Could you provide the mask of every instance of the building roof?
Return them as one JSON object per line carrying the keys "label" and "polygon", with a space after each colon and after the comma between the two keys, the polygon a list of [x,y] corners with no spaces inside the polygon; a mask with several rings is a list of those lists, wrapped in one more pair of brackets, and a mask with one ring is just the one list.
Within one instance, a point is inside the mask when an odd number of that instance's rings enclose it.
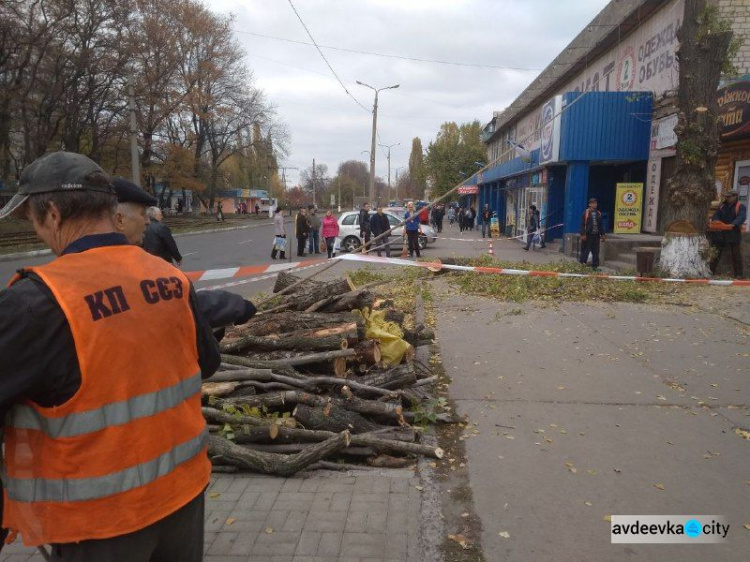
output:
{"label": "building roof", "polygon": [[556,93],[566,83],[579,72],[636,28],[653,13],[667,4],[668,0],[611,0],[609,4],[599,13],[509,106],[501,112],[495,112],[492,121],[485,126],[484,142],[488,143],[493,141],[501,130],[521,119],[528,111],[542,104]]}

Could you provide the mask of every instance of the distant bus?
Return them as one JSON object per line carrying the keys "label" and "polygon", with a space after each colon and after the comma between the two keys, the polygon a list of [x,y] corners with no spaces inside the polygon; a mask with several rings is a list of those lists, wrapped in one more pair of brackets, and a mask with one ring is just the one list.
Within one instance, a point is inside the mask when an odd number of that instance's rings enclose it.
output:
{"label": "distant bus", "polygon": [[[270,212],[268,213],[274,212],[278,206],[278,198],[261,198],[258,202],[259,207],[261,212]],[[254,212],[254,209],[251,210]]]}

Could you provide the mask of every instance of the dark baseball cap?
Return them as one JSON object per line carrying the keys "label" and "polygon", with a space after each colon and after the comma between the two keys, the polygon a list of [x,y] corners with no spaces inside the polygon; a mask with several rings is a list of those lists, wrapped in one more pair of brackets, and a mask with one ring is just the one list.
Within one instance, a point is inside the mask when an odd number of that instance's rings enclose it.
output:
{"label": "dark baseball cap", "polygon": [[4,208],[0,210],[0,219],[10,216],[20,210],[30,195],[56,192],[79,191],[94,191],[114,194],[114,188],[108,175],[93,161],[87,157],[79,154],[61,151],[46,155],[35,160],[24,169],[20,178],[18,192]]}
{"label": "dark baseball cap", "polygon": [[148,206],[157,206],[157,200],[151,195],[134,183],[124,178],[114,178],[112,181],[116,192],[118,203],[133,203]]}

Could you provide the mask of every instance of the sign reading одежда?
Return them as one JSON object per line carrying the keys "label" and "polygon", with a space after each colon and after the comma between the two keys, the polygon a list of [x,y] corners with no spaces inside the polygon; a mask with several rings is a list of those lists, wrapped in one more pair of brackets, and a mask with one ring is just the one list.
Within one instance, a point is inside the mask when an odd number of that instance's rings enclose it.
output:
{"label": "sign reading \u043e\u0434\u0435\u0436\u0434\u0430", "polygon": [[616,195],[614,225],[614,233],[619,234],[640,233],[641,229],[643,201],[643,183],[618,183],[616,187]]}

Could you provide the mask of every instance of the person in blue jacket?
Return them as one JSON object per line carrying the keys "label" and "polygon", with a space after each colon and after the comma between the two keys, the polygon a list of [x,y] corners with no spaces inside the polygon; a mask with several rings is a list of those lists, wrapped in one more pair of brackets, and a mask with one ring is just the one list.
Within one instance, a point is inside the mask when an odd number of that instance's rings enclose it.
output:
{"label": "person in blue jacket", "polygon": [[417,257],[421,257],[419,246],[419,228],[420,228],[418,215],[415,211],[413,202],[409,202],[407,205],[407,211],[405,214],[406,225],[405,223],[404,233],[407,238],[408,244],[409,257],[413,257],[415,252]]}

